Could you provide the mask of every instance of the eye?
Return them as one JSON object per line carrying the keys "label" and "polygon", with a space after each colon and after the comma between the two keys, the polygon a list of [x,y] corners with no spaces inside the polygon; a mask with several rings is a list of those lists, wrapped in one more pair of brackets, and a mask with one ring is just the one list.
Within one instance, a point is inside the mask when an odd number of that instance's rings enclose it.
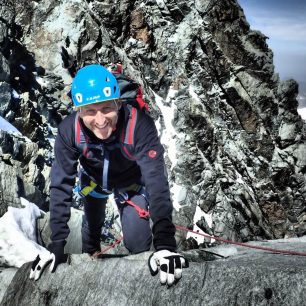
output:
{"label": "eye", "polygon": [[88,109],[84,112],[88,115],[95,115],[96,111],[93,109]]}
{"label": "eye", "polygon": [[114,110],[113,109],[112,107],[106,107],[104,108],[103,109],[103,113],[108,113]]}

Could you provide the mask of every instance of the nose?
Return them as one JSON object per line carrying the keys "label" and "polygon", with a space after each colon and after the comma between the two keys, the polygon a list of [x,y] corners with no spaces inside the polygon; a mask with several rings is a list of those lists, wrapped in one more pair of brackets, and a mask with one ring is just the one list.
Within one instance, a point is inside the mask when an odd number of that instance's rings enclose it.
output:
{"label": "nose", "polygon": [[96,123],[99,125],[104,125],[106,119],[104,114],[100,111],[97,111],[95,118]]}

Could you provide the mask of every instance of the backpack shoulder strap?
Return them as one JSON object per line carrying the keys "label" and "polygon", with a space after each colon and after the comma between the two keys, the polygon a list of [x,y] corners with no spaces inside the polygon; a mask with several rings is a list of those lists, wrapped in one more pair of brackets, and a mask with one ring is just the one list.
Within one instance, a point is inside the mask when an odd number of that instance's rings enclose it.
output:
{"label": "backpack shoulder strap", "polygon": [[149,112],[149,107],[147,103],[143,98],[144,94],[143,96],[143,91],[141,86],[139,85],[136,96],[136,100],[138,104],[139,108],[139,109],[144,111]]}
{"label": "backpack shoulder strap", "polygon": [[134,135],[136,123],[137,121],[138,113],[136,108],[131,106],[132,105],[127,105],[129,112],[128,122],[127,123],[125,132],[124,143],[128,145],[134,145]]}
{"label": "backpack shoulder strap", "polygon": [[127,158],[131,160],[135,160],[134,153],[134,139],[135,129],[137,121],[138,115],[138,110],[130,105],[127,104],[127,108],[129,112],[127,122],[125,128],[122,129],[121,136],[121,144],[123,153]]}
{"label": "backpack shoulder strap", "polygon": [[88,149],[87,140],[82,129],[80,119],[78,111],[75,118],[74,130],[75,136],[75,144],[77,148],[82,154],[86,156]]}

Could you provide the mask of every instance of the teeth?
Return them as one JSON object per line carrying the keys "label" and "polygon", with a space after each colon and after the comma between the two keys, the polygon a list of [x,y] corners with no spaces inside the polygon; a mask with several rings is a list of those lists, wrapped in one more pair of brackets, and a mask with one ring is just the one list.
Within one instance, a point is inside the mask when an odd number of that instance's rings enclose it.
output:
{"label": "teeth", "polygon": [[104,129],[107,125],[107,124],[101,127],[97,126],[95,126],[99,129]]}

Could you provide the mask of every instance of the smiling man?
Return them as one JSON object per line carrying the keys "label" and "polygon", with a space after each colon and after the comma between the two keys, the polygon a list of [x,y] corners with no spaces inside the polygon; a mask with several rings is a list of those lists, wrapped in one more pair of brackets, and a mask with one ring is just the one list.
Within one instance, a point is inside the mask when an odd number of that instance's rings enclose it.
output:
{"label": "smiling man", "polygon": [[121,108],[121,103],[118,99],[113,101],[109,101],[102,103],[92,104],[81,107],[79,113],[80,113],[80,117],[87,128],[93,132],[96,137],[102,140],[107,140],[116,129],[118,118],[119,109]]}
{"label": "smiling man", "polygon": [[[189,265],[182,255],[176,253],[175,228],[172,222],[172,206],[163,156],[164,151],[158,137],[154,122],[147,113],[121,102],[119,85],[114,75],[101,65],[89,65],[79,70],[72,84],[72,100],[78,110],[65,118],[59,127],[55,145],[55,158],[51,172],[50,201],[50,224],[52,232],[51,237],[52,242],[48,247],[51,255],[47,258],[37,257],[32,266],[30,278],[38,279],[45,265],[51,261],[50,271],[54,272],[58,264],[65,262],[67,258],[64,248],[69,231],[68,224],[72,195],[79,164],[81,168],[80,179],[80,193],[84,198],[84,221],[82,227],[82,249],[84,253],[94,254],[100,251],[100,236],[105,217],[105,205],[110,194],[114,194],[120,215],[125,246],[133,254],[150,250],[152,242],[155,250],[149,258],[149,268],[153,276],[160,271],[160,279],[162,284],[172,285],[176,279],[181,278],[183,268]],[[126,202],[133,202],[141,211],[149,212],[153,225],[152,230],[147,215],[140,216],[137,210]]]}

